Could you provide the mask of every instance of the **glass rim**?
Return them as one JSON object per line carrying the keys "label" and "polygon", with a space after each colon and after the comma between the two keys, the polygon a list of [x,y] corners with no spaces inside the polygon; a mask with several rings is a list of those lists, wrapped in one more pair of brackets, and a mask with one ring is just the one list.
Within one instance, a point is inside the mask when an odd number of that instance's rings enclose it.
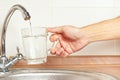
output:
{"label": "glass rim", "polygon": [[[21,30],[22,37],[29,36],[47,36],[48,34],[47,27],[35,27],[29,28],[31,27],[27,27],[22,29]],[[38,32],[40,33],[33,33],[34,32],[37,31],[35,30],[39,30],[37,32],[41,30],[44,30],[44,33]],[[33,30],[33,31],[32,33],[31,35],[31,30]]]}
{"label": "glass rim", "polygon": [[38,27],[26,27],[21,29],[21,30],[25,30],[29,29],[33,28],[31,29],[36,28],[42,28],[47,29],[47,27],[40,27],[36,26]]}

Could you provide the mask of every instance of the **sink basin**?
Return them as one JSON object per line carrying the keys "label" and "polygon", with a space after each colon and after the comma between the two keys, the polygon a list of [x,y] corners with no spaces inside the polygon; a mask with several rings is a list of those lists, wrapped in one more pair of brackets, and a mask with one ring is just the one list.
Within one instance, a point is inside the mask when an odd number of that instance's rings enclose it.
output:
{"label": "sink basin", "polygon": [[79,71],[75,71],[61,70],[47,70],[43,69],[45,70],[37,69],[23,69],[25,70],[21,69],[14,69],[16,70],[12,70],[12,71],[5,74],[1,74],[0,76],[0,80],[120,80],[116,78],[106,74],[94,72]]}

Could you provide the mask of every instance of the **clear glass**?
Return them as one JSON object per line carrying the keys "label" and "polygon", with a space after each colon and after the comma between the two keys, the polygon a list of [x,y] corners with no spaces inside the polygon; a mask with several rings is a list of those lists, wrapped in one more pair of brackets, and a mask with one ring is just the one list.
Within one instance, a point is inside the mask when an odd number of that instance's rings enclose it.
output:
{"label": "clear glass", "polygon": [[22,33],[23,45],[25,53],[25,59],[26,59],[28,64],[38,64],[45,63],[47,60],[48,51],[47,46],[47,32],[46,28],[42,27],[31,27],[33,28],[28,28],[22,29]]}

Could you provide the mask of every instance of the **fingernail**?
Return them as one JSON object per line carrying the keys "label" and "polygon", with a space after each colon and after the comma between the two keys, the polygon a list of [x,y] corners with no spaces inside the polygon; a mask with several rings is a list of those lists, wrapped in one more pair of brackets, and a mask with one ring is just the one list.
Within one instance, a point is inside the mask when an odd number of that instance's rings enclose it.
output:
{"label": "fingernail", "polygon": [[60,55],[60,52],[56,52],[56,55]]}

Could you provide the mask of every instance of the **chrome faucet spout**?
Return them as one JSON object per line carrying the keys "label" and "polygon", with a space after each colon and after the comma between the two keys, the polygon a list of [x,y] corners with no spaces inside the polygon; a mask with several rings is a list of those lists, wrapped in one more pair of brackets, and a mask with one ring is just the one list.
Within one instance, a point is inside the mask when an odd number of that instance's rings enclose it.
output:
{"label": "chrome faucet spout", "polygon": [[[3,68],[6,68],[5,66],[6,66],[6,64],[8,64],[9,63],[9,65],[12,64],[12,62],[9,62],[9,60],[7,59],[7,57],[6,57],[6,44],[5,44],[5,40],[6,40],[6,31],[7,31],[7,29],[10,20],[14,12],[17,10],[19,10],[22,13],[22,16],[23,16],[24,20],[29,20],[30,19],[30,16],[26,9],[22,6],[18,4],[17,4],[11,7],[11,9],[9,11],[4,21],[4,23],[3,22],[2,35],[1,35],[1,58],[0,58],[0,65],[3,64],[2,67],[0,66],[0,68],[4,69],[3,71],[5,72],[5,70],[8,70]],[[16,58],[16,62],[17,60],[20,60]],[[5,59],[6,58],[6,59]],[[15,59],[14,59],[15,60]],[[8,66],[7,67],[8,67]]]}
{"label": "chrome faucet spout", "polygon": [[1,49],[2,47],[1,54],[3,56],[5,56],[6,51],[5,53],[6,50],[5,49],[5,41],[7,28],[9,22],[11,17],[16,10],[18,10],[22,13],[24,20],[29,20],[30,18],[30,16],[26,9],[22,6],[18,4],[17,4],[13,6],[12,6],[7,15],[4,22],[2,31],[1,42]]}

